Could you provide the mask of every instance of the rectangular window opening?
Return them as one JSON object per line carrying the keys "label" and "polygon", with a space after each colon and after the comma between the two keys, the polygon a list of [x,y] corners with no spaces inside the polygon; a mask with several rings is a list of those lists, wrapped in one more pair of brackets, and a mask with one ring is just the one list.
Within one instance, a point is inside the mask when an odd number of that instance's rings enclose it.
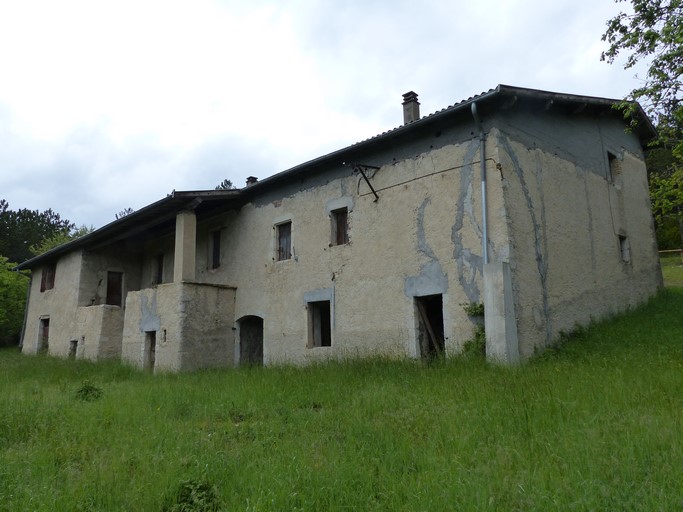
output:
{"label": "rectangular window opening", "polygon": [[619,245],[620,251],[621,261],[625,263],[630,263],[630,244],[627,236],[623,235],[619,235]]}
{"label": "rectangular window opening", "polygon": [[43,292],[54,288],[55,277],[56,271],[56,263],[49,263],[42,269],[41,280],[41,286],[40,291]]}
{"label": "rectangular window opening", "polygon": [[211,233],[210,269],[215,269],[220,266],[221,252],[221,230],[217,230],[212,232]]}
{"label": "rectangular window opening", "polygon": [[620,176],[622,169],[620,161],[616,155],[608,151],[607,153],[608,163],[608,180],[613,183]]}
{"label": "rectangular window opening", "polygon": [[153,284],[159,284],[163,283],[164,257],[163,253],[156,256]]}
{"label": "rectangular window opening", "polygon": [[276,225],[276,253],[275,257],[276,261],[281,261],[291,259],[292,255],[291,230],[291,221]]}
{"label": "rectangular window opening", "polygon": [[123,272],[118,272],[108,271],[107,276],[106,304],[118,306],[122,306],[123,292]]}
{"label": "rectangular window opening", "polygon": [[331,347],[331,301],[308,302],[309,320],[309,347]]}
{"label": "rectangular window opening", "polygon": [[331,212],[332,226],[332,245],[343,245],[349,243],[348,232],[348,208],[342,208]]}

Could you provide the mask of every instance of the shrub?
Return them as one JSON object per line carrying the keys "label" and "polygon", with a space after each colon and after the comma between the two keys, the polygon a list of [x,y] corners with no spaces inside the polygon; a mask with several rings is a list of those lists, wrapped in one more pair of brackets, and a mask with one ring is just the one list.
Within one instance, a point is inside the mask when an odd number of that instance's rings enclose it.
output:
{"label": "shrub", "polygon": [[190,480],[181,481],[171,503],[162,509],[165,512],[212,512],[221,510],[221,505],[218,493],[215,487],[206,481]]}
{"label": "shrub", "polygon": [[100,398],[103,392],[102,389],[95,386],[88,381],[84,381],[81,386],[76,392],[76,398],[83,401],[94,401]]}

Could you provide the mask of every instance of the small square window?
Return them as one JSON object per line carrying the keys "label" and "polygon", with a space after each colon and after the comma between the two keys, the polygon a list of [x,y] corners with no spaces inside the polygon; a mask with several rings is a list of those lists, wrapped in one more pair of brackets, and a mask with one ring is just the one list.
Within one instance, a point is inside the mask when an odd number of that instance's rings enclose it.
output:
{"label": "small square window", "polygon": [[275,225],[276,231],[276,252],[275,257],[276,261],[281,261],[291,259],[292,255],[291,230],[291,221]]}
{"label": "small square window", "polygon": [[331,347],[331,312],[330,301],[317,301],[308,303],[309,319],[309,347]]}
{"label": "small square window", "polygon": [[332,229],[332,245],[343,245],[349,243],[348,230],[348,209],[346,208],[331,211]]}
{"label": "small square window", "polygon": [[40,291],[43,292],[54,288],[55,277],[56,271],[56,263],[49,263],[42,269],[41,282],[41,286]]}

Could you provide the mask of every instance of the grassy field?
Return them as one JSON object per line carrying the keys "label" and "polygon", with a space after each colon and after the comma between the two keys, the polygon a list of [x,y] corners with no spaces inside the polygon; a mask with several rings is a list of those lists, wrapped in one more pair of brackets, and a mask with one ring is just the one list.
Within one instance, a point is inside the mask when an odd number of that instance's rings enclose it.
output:
{"label": "grassy field", "polygon": [[683,286],[683,265],[680,254],[676,253],[668,254],[660,258],[663,277],[666,286]]}
{"label": "grassy field", "polygon": [[683,288],[671,288],[641,309],[578,333],[556,349],[519,368],[490,367],[477,360],[454,359],[429,365],[413,361],[371,361],[328,364],[301,369],[288,367],[204,372],[188,375],[151,376],[114,363],[100,364],[21,355],[15,350],[0,351],[0,510],[16,511],[369,510],[406,511],[475,510],[497,511],[600,510],[682,510],[683,498]]}

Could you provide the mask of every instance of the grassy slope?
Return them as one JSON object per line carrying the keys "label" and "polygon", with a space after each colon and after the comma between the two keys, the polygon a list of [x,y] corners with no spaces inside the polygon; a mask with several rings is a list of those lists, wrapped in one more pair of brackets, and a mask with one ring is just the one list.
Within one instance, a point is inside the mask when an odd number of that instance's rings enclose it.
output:
{"label": "grassy slope", "polygon": [[683,261],[679,254],[670,254],[660,259],[664,281],[666,286],[683,286]]}
{"label": "grassy slope", "polygon": [[[160,510],[169,503],[182,480],[213,485],[225,510],[679,510],[683,496],[683,289],[670,289],[656,300],[627,316],[591,328],[534,361],[517,369],[490,367],[476,361],[451,360],[428,367],[413,361],[372,361],[322,365],[310,368],[273,368],[152,377],[113,363],[101,364],[22,356],[12,350],[0,351],[0,510]],[[87,402],[75,396],[86,380],[102,390],[102,398]]]}

